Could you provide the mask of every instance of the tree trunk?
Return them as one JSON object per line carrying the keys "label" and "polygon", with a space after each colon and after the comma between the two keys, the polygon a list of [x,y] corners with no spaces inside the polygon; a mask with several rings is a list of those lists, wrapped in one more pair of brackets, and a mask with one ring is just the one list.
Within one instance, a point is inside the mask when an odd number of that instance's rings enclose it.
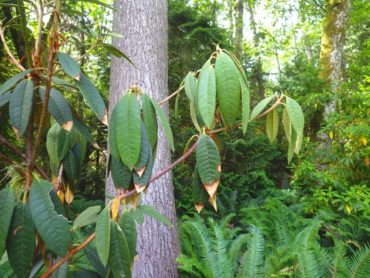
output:
{"label": "tree trunk", "polygon": [[[113,58],[111,68],[110,91],[110,111],[119,99],[123,92],[134,84],[139,86],[149,94],[156,102],[164,98],[168,93],[167,31],[168,27],[167,18],[167,0],[116,0],[114,6],[116,10],[113,17],[113,31],[124,35],[123,39],[114,38],[112,43],[130,57],[136,68],[123,59]],[[161,213],[168,217],[174,226],[170,228],[155,220],[146,217],[144,224],[138,226],[138,238],[137,249],[139,258],[135,261],[133,269],[133,277],[178,277],[175,260],[179,253],[179,241],[176,226],[176,218],[172,179],[170,171],[148,187],[147,193],[143,193],[141,199],[142,203],[152,205]],[[153,175],[170,163],[170,152],[162,130],[159,129],[156,158],[153,170]],[[110,177],[107,182],[106,194],[115,195],[115,190]],[[168,106],[163,107],[168,111]]]}
{"label": "tree trunk", "polygon": [[228,15],[230,27],[230,43],[233,44],[234,42],[234,32],[235,34],[234,25],[234,0],[228,0],[228,4],[227,2],[228,8]]}
{"label": "tree trunk", "polygon": [[238,59],[241,60],[243,50],[242,46],[243,38],[243,29],[244,25],[243,20],[244,4],[244,0],[238,0],[238,2],[236,8],[237,12],[236,19],[236,24],[235,43],[235,50],[236,48],[235,54]]}
{"label": "tree trunk", "polygon": [[259,43],[259,37],[257,31],[256,22],[254,16],[253,4],[252,1],[248,1],[248,3],[247,7],[250,17],[250,24],[253,34],[254,46],[256,50],[256,59],[254,67],[254,74],[257,81],[258,90],[259,96],[264,97],[265,90],[264,87],[263,73],[262,64],[262,60],[260,56]]}
{"label": "tree trunk", "polygon": [[[338,91],[341,82],[343,78],[342,66],[343,62],[343,49],[345,41],[345,31],[349,16],[350,4],[350,0],[327,0],[327,12],[324,25],[321,43],[320,58],[320,68],[321,68],[319,77],[328,82],[334,94]],[[327,115],[334,111],[336,102],[332,101],[325,107],[325,115]]]}

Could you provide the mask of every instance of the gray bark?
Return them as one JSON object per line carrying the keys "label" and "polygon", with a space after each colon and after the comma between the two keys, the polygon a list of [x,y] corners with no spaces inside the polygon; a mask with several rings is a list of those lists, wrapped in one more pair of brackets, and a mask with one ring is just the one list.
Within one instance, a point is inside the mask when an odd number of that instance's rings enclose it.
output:
{"label": "gray bark", "polygon": [[236,8],[237,17],[236,20],[235,42],[235,49],[236,49],[235,53],[236,57],[240,60],[242,57],[243,49],[242,45],[243,41],[243,30],[244,24],[243,20],[244,8],[244,0],[238,0],[238,2]]}
{"label": "gray bark", "polygon": [[[111,68],[110,91],[110,110],[114,106],[124,91],[133,85],[138,85],[157,101],[164,98],[168,93],[167,25],[167,0],[116,0],[114,6],[116,10],[113,17],[113,31],[124,35],[123,39],[114,38],[113,44],[129,56],[135,64],[136,68],[123,59],[113,58]],[[133,271],[133,277],[159,277],[178,277],[175,260],[179,253],[179,242],[176,227],[176,216],[171,172],[169,172],[150,185],[146,193],[142,193],[141,202],[147,204],[152,205],[161,213],[168,217],[173,224],[173,228],[167,227],[153,219],[146,217],[144,224],[138,226],[138,241],[137,245],[138,257],[134,264]],[[170,152],[162,130],[159,129],[156,159],[153,170],[153,174],[157,173],[170,163]],[[115,196],[115,190],[110,178],[107,180],[106,194]],[[164,109],[168,112],[168,106]]]}

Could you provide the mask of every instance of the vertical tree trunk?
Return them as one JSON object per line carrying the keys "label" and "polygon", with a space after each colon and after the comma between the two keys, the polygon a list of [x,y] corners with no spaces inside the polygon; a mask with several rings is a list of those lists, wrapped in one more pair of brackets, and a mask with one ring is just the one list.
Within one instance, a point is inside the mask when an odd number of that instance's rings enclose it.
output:
{"label": "vertical tree trunk", "polygon": [[228,0],[228,15],[230,26],[230,43],[233,44],[234,42],[234,9],[234,0]]}
{"label": "vertical tree trunk", "polygon": [[[167,25],[167,0],[116,0],[114,6],[116,10],[113,17],[113,31],[124,35],[123,39],[115,38],[112,43],[130,57],[137,67],[130,65],[126,60],[113,58],[111,68],[110,93],[110,110],[114,106],[124,91],[135,84],[141,87],[157,101],[165,97],[168,93]],[[138,226],[138,240],[137,249],[139,258],[134,262],[133,277],[149,278],[154,277],[178,277],[175,260],[179,253],[179,242],[176,227],[176,216],[171,173],[167,173],[157,181],[149,186],[147,193],[142,194],[142,203],[153,205],[160,213],[167,216],[175,227],[170,228],[150,218],[146,218],[144,224]],[[170,152],[162,130],[160,128],[158,139],[156,157],[153,173],[157,173],[161,169],[170,163]],[[115,190],[110,179],[108,179],[106,193],[114,196]],[[167,112],[169,107],[164,107]]]}
{"label": "vertical tree trunk", "polygon": [[240,60],[242,56],[243,48],[242,49],[243,35],[243,29],[244,25],[243,21],[244,7],[244,0],[238,0],[238,2],[236,8],[237,12],[236,19],[236,23],[235,42],[235,49],[236,49],[235,53],[236,57]]}
{"label": "vertical tree trunk", "polygon": [[254,9],[252,1],[248,1],[248,3],[247,7],[250,17],[250,24],[253,34],[254,46],[256,50],[256,61],[254,67],[254,74],[257,80],[258,92],[260,96],[264,97],[265,90],[264,87],[263,73],[262,64],[262,60],[260,56],[259,43],[259,37],[257,31],[256,22],[254,16]]}
{"label": "vertical tree trunk", "polygon": [[[320,55],[320,75],[319,77],[328,82],[333,92],[337,92],[343,77],[342,67],[343,61],[343,49],[345,41],[345,31],[349,16],[350,4],[350,0],[327,0],[327,12],[322,35]],[[332,100],[327,106],[325,110],[326,115],[334,111],[335,104]]]}

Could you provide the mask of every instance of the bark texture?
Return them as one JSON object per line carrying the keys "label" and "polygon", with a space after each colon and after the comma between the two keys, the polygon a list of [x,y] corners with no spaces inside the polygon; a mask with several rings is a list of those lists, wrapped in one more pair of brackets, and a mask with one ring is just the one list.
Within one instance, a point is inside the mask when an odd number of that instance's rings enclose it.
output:
{"label": "bark texture", "polygon": [[244,24],[243,20],[244,10],[244,0],[238,0],[237,7],[236,5],[237,14],[236,23],[235,42],[235,49],[236,49],[235,53],[236,57],[240,60],[242,57],[243,49],[242,45],[243,41],[243,30]]}
{"label": "bark texture", "polygon": [[[116,0],[114,5],[116,10],[113,17],[113,31],[124,35],[123,39],[114,38],[113,44],[129,56],[136,66],[136,68],[123,59],[113,58],[111,68],[110,93],[110,110],[114,106],[124,91],[133,85],[138,85],[157,101],[164,98],[168,93],[167,31],[168,27],[167,18],[167,0]],[[144,224],[138,226],[138,238],[137,249],[139,258],[135,262],[133,269],[133,277],[147,278],[178,277],[175,260],[179,253],[179,242],[176,227],[176,219],[172,180],[172,176],[170,172],[163,176],[148,188],[147,193],[142,194],[142,203],[152,205],[161,213],[167,216],[173,224],[173,228],[167,227],[153,219],[146,217]],[[170,152],[162,130],[160,127],[158,137],[156,160],[153,170],[153,174],[158,172],[170,163]],[[107,182],[106,193],[114,196],[115,190],[110,178]],[[168,111],[168,107],[163,108]]]}
{"label": "bark texture", "polygon": [[321,43],[320,58],[320,65],[321,69],[320,73],[320,77],[330,83],[331,87],[334,92],[337,91],[342,80],[343,76],[342,68],[343,60],[343,49],[345,41],[345,32],[349,16],[350,4],[350,0],[328,0],[327,7],[327,14],[325,19]]}

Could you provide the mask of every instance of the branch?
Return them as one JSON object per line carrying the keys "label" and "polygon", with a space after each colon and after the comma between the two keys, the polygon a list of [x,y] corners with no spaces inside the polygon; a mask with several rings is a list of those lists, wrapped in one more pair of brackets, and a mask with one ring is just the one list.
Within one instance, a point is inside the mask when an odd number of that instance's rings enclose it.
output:
{"label": "branch", "polygon": [[[46,278],[50,275],[64,263],[68,260],[75,254],[81,250],[85,247],[96,237],[96,233],[95,232],[90,235],[90,236],[86,238],[84,242],[79,245],[75,248],[70,251],[64,258],[60,260],[41,276],[40,278]],[[149,183],[153,182],[159,178],[163,175],[171,170],[177,165],[182,162],[188,157],[190,156],[195,149],[197,144],[197,142],[195,142],[192,146],[186,153],[171,164],[162,170],[157,174],[153,177],[151,179]],[[125,194],[120,195],[120,200],[122,200],[131,196],[135,194],[136,190],[134,189]]]}
{"label": "branch", "polygon": [[4,29],[1,25],[0,27],[0,34],[1,40],[6,51],[10,59],[20,70],[25,71],[25,69],[15,57],[11,51],[5,39],[4,33]]}
{"label": "branch", "polygon": [[177,95],[184,87],[184,85],[181,85],[177,90],[170,95],[165,98],[159,102],[159,105],[161,105],[168,101],[173,97]]}

